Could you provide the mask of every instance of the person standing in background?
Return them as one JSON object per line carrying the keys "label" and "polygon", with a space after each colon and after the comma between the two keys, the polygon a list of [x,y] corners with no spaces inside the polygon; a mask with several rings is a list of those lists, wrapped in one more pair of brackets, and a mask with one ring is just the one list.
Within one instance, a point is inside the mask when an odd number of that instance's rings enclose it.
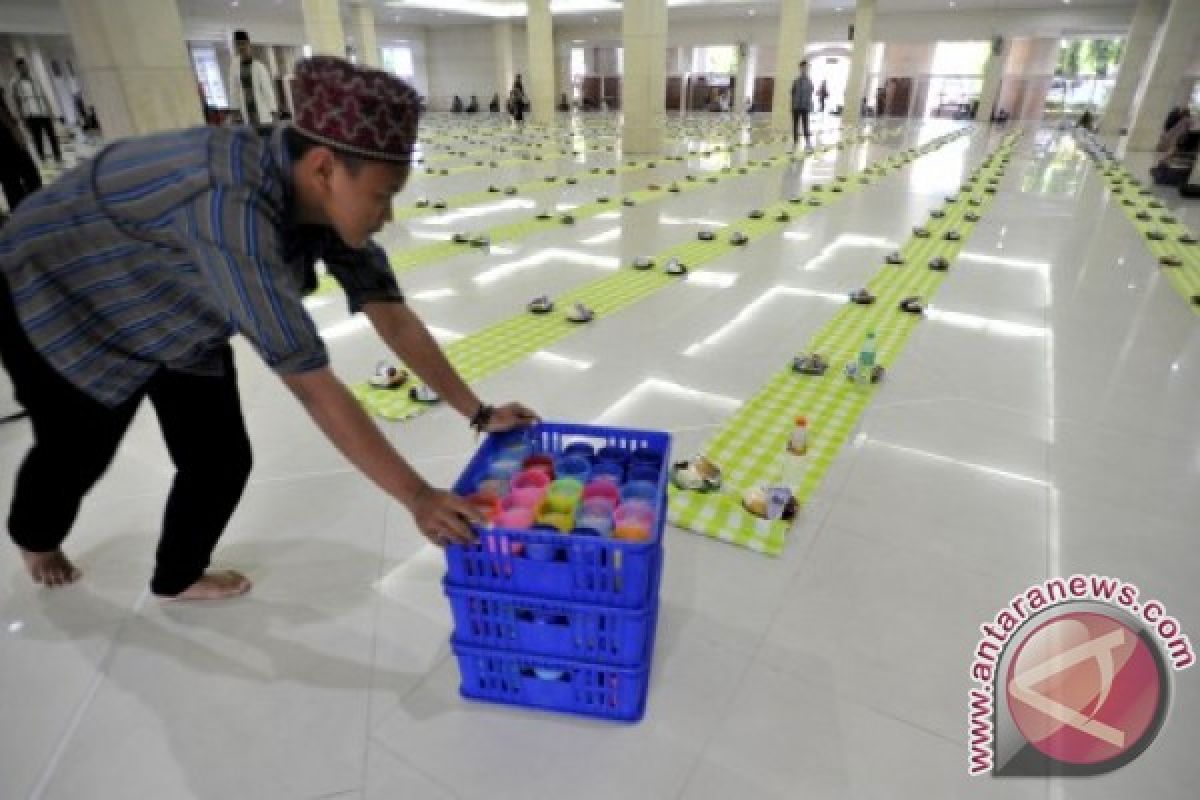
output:
{"label": "person standing in background", "polygon": [[819,111],[824,114],[826,101],[829,95],[829,91],[827,86],[827,82],[823,79],[816,93],[816,95],[819,105]]}
{"label": "person standing in background", "polygon": [[808,60],[802,60],[799,64],[799,74],[792,84],[791,91],[791,104],[793,123],[793,146],[798,145],[799,123],[803,122],[803,133],[805,138],[807,150],[812,151],[809,117],[813,108],[814,85],[808,75]]}
{"label": "person standing in background", "polygon": [[524,113],[526,101],[526,96],[522,81],[521,75],[517,74],[509,96],[509,111],[517,125],[518,129],[523,129]]}
{"label": "person standing in background", "polygon": [[260,133],[265,133],[278,118],[278,109],[271,77],[265,65],[253,58],[251,43],[247,31],[239,30],[234,32],[234,42],[238,57],[235,63],[236,70],[231,77],[231,106],[241,111],[244,124],[258,129]]}
{"label": "person standing in background", "polygon": [[10,212],[16,209],[22,200],[42,186],[41,177],[30,153],[19,123],[8,107],[4,97],[4,92],[0,88],[0,187],[3,191]]}
{"label": "person standing in background", "polygon": [[16,114],[23,119],[34,143],[39,160],[45,161],[43,136],[48,137],[57,163],[62,166],[63,160],[59,143],[55,135],[52,118],[52,108],[42,88],[31,75],[26,60],[20,57],[16,62],[18,76],[12,85],[11,94]]}

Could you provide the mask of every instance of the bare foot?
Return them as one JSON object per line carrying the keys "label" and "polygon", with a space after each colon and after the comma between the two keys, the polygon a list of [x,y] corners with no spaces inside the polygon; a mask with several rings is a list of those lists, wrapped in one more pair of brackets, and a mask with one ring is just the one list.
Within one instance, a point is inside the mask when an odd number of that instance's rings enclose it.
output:
{"label": "bare foot", "polygon": [[187,589],[175,596],[160,596],[160,599],[171,601],[208,601],[228,599],[246,594],[252,587],[251,581],[240,573],[232,570],[208,571]]}
{"label": "bare foot", "polygon": [[18,547],[29,572],[34,582],[49,587],[65,586],[78,580],[82,575],[81,571],[70,562],[61,550],[43,553],[30,552]]}

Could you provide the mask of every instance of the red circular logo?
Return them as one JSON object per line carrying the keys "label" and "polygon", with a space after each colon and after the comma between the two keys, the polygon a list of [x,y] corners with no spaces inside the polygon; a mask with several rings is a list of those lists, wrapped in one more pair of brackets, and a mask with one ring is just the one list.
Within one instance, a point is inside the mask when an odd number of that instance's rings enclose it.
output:
{"label": "red circular logo", "polygon": [[1154,655],[1140,636],[1122,622],[1097,612],[1069,612],[1043,623],[1022,642],[1010,665],[1005,685],[1011,717],[1025,739],[1045,756],[1069,764],[1095,764],[1120,756],[1138,745],[1157,717],[1164,690]]}

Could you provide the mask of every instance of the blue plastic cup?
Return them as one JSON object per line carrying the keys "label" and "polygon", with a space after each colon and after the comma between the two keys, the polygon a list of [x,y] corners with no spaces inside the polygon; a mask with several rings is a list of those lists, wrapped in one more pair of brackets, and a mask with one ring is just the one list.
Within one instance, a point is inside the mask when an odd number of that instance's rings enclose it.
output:
{"label": "blue plastic cup", "polygon": [[566,446],[563,450],[563,456],[577,456],[585,458],[591,461],[595,455],[595,448],[590,444],[586,442],[574,442]]}
{"label": "blue plastic cup", "polygon": [[638,466],[646,466],[651,467],[657,470],[661,467],[663,459],[660,454],[648,449],[642,449],[633,452],[630,457],[629,464],[631,468]]}
{"label": "blue plastic cup", "polygon": [[629,452],[621,448],[612,446],[601,448],[596,454],[595,459],[597,463],[611,462],[619,465],[624,468],[628,462]]}
{"label": "blue plastic cup", "polygon": [[639,500],[643,500],[652,506],[657,498],[658,488],[656,483],[649,481],[638,480],[629,482],[622,488],[621,493],[622,501]]}
{"label": "blue plastic cup", "polygon": [[586,484],[590,478],[592,471],[591,463],[585,458],[577,455],[566,455],[556,461],[556,478],[572,478]]}
{"label": "blue plastic cup", "polygon": [[652,466],[648,464],[632,464],[628,471],[628,478],[630,482],[644,482],[658,483],[661,473],[661,467],[657,465]]}
{"label": "blue plastic cup", "polygon": [[509,480],[521,470],[522,459],[502,454],[493,459],[488,466],[487,477],[500,480]]}
{"label": "blue plastic cup", "polygon": [[608,480],[618,485],[624,482],[624,476],[625,472],[623,466],[617,463],[609,461],[605,461],[596,463],[592,470],[592,480]]}

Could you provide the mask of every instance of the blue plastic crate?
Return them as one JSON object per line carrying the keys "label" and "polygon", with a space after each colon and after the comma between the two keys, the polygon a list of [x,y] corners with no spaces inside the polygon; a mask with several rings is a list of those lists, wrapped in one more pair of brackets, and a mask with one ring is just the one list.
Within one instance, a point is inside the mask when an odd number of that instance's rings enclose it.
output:
{"label": "blue plastic crate", "polygon": [[454,640],[462,645],[510,651],[519,651],[532,655],[590,661],[621,666],[636,666],[645,658],[648,639],[654,635],[653,626],[656,617],[658,578],[657,572],[650,591],[650,606],[634,609],[549,600],[532,596],[460,588],[448,583],[444,587],[451,604],[455,625]]}
{"label": "blue plastic crate", "polygon": [[499,528],[477,528],[478,544],[467,546],[447,546],[448,582],[458,587],[488,590],[628,608],[648,606],[652,579],[661,556],[661,541],[667,513],[667,482],[670,463],[670,434],[661,432],[621,429],[565,423],[543,422],[531,430],[489,435],[453,487],[456,493],[469,495],[486,474],[488,463],[501,448],[527,438],[536,452],[560,455],[569,444],[585,441],[600,447],[615,447],[630,452],[646,449],[662,457],[657,484],[656,519],[651,538],[643,543],[530,530]]}
{"label": "blue plastic crate", "polygon": [[633,723],[644,716],[654,647],[657,610],[656,604],[651,609],[650,634],[647,639],[644,660],[638,666],[620,666],[474,647],[455,641],[451,642],[461,676],[460,695],[470,699]]}

